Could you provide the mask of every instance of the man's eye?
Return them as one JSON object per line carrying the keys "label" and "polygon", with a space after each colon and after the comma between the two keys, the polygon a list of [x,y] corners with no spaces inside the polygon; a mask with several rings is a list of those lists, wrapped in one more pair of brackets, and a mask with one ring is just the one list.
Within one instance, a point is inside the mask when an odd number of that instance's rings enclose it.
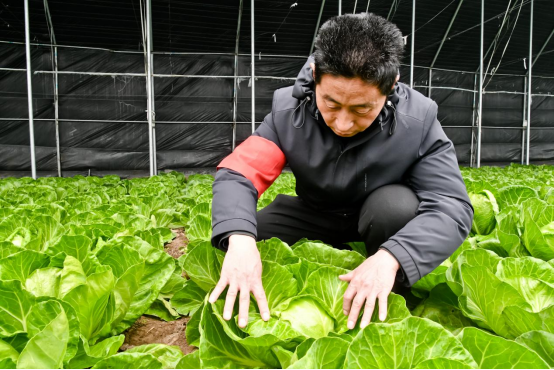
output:
{"label": "man's eye", "polygon": [[370,109],[366,109],[364,110],[356,110],[356,113],[359,114],[366,114],[368,113]]}
{"label": "man's eye", "polygon": [[328,108],[332,110],[335,110],[340,108],[337,106],[329,106],[328,104]]}

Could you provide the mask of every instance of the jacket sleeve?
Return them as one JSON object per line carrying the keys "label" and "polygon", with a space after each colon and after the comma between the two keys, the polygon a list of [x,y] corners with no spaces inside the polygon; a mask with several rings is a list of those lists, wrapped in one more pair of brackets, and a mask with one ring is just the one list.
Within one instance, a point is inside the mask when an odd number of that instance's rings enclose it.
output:
{"label": "jacket sleeve", "polygon": [[234,233],[257,236],[256,208],[258,199],[280,174],[286,162],[285,156],[281,150],[278,138],[273,123],[273,113],[269,113],[265,118],[261,125],[252,136],[247,139],[239,146],[217,166],[217,171],[213,185],[212,222],[212,244],[216,247],[224,249],[224,239]]}
{"label": "jacket sleeve", "polygon": [[429,109],[424,124],[424,128],[417,160],[408,173],[407,180],[420,202],[417,214],[406,226],[381,246],[390,252],[399,262],[405,274],[405,284],[410,286],[433,270],[451,255],[463,242],[470,232],[473,218],[473,208],[470,202],[459,168],[453,144],[446,136],[437,118],[437,106],[434,102]]}

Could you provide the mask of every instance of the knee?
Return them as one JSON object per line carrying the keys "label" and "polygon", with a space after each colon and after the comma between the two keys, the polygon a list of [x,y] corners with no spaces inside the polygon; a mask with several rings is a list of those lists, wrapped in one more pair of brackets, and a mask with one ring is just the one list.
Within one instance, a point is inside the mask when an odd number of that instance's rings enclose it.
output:
{"label": "knee", "polygon": [[361,207],[358,228],[359,232],[362,236],[366,235],[373,229],[378,229],[389,237],[393,235],[401,229],[411,220],[416,216],[419,205],[419,201],[412,189],[407,186],[398,184],[394,184],[381,187],[372,192],[366,199]]}

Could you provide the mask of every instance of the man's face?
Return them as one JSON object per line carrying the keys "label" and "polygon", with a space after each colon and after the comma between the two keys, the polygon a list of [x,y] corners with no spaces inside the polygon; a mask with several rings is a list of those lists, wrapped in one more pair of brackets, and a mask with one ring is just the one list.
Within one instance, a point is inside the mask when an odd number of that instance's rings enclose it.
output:
{"label": "man's face", "polygon": [[[343,137],[351,137],[367,129],[372,123],[381,111],[386,101],[386,96],[382,94],[376,86],[368,83],[359,78],[347,78],[324,74],[321,78],[320,82],[316,87],[316,100],[318,108],[322,115],[325,122],[333,131],[337,135]],[[312,71],[316,67],[312,64]]]}

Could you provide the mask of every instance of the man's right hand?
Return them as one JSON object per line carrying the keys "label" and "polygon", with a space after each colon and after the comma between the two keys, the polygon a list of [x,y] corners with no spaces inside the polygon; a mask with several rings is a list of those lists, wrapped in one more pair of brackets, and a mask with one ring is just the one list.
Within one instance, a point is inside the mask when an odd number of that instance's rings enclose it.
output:
{"label": "man's right hand", "polygon": [[209,298],[209,303],[214,303],[219,297],[226,287],[229,286],[223,313],[223,317],[226,321],[231,319],[234,305],[237,296],[240,291],[239,302],[239,327],[243,328],[247,325],[250,300],[250,293],[252,292],[257,302],[263,320],[268,321],[270,316],[267,299],[262,284],[261,276],[262,274],[262,264],[260,255],[256,245],[255,239],[250,236],[240,235],[231,235],[229,238],[229,246],[223,264],[220,279]]}

